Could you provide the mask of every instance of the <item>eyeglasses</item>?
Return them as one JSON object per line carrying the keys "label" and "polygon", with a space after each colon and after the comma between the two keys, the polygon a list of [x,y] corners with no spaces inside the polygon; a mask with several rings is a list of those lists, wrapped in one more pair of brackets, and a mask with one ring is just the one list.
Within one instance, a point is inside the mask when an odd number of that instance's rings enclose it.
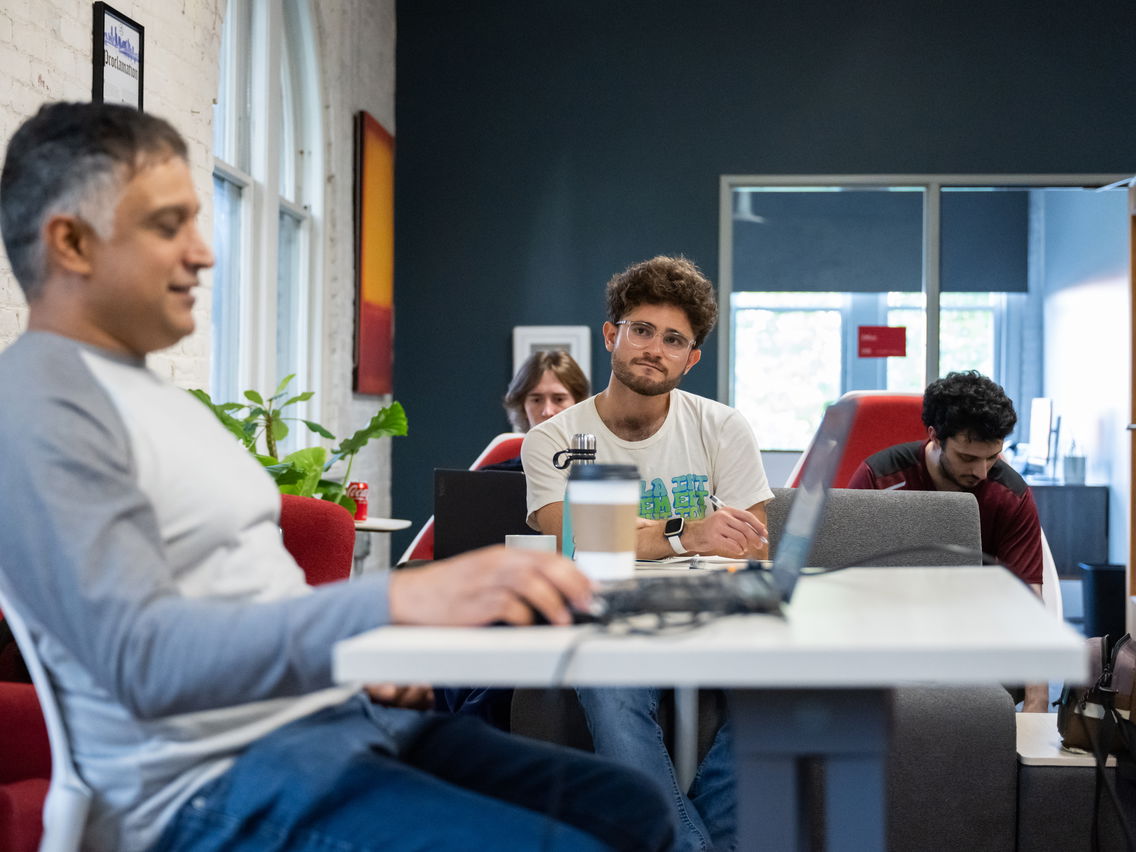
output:
{"label": "eyeglasses", "polygon": [[643,349],[657,337],[661,335],[664,355],[673,358],[680,358],[692,347],[693,342],[681,334],[673,331],[660,331],[652,324],[640,321],[631,321],[623,320],[613,324],[626,327],[626,339],[633,348]]}

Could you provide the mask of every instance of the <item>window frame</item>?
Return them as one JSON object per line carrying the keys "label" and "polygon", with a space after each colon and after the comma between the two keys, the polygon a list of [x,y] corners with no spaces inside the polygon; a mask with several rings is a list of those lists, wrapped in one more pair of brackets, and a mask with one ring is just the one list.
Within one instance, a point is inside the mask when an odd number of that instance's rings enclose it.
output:
{"label": "window frame", "polygon": [[[315,391],[314,400],[297,405],[296,416],[319,420],[317,408],[324,387],[322,253],[324,146],[319,62],[309,0],[228,0],[222,41],[219,110],[224,110],[223,131],[215,143],[213,176],[240,186],[241,249],[239,260],[229,272],[239,283],[239,316],[228,337],[237,339],[238,354],[219,355],[232,340],[214,340],[211,356],[237,363],[234,387],[272,391],[286,373],[277,356],[283,330],[276,319],[283,286],[295,281],[294,352],[296,378],[290,389]],[[297,220],[295,260],[287,281],[281,281],[279,252],[282,248],[280,218],[283,214]],[[293,433],[293,447],[315,440],[302,430]],[[291,100],[285,109],[284,95]]]}
{"label": "window frame", "polygon": [[[736,405],[733,291],[733,244],[735,220],[755,221],[751,193],[734,191],[747,188],[755,189],[817,191],[895,189],[917,189],[922,191],[922,276],[921,289],[926,338],[922,387],[939,376],[942,319],[955,308],[943,307],[940,280],[941,234],[940,207],[943,190],[989,188],[1030,190],[1077,188],[1090,190],[1110,188],[1126,178],[1099,174],[979,174],[965,175],[725,175],[720,178],[719,221],[719,303],[731,320],[720,325],[718,340],[718,399],[732,406]],[[857,324],[887,324],[886,292],[877,293],[851,293],[842,316],[842,342],[841,388],[887,386],[887,359],[878,359],[880,364],[857,364],[854,329]],[[1024,339],[1022,313],[1006,309],[1013,294],[1007,294],[994,312],[993,362],[995,373],[1012,394],[1026,385],[1020,356]],[[863,370],[876,370],[878,379],[868,382]]]}
{"label": "window frame", "polygon": [[[1127,179],[1126,175],[1104,174],[999,174],[815,175],[721,175],[719,181],[719,243],[718,260],[719,282],[718,304],[728,309],[733,291],[733,246],[734,190],[747,187],[765,187],[785,189],[823,187],[847,187],[857,189],[896,187],[918,188],[923,190],[922,289],[925,298],[926,342],[924,369],[924,384],[938,377],[940,316],[941,193],[944,188],[967,188],[989,186],[1035,189],[1067,187],[1099,188]],[[730,405],[734,404],[731,379],[734,367],[731,323],[722,323],[718,335],[718,399]],[[1003,356],[1006,348],[996,343],[996,359]]]}

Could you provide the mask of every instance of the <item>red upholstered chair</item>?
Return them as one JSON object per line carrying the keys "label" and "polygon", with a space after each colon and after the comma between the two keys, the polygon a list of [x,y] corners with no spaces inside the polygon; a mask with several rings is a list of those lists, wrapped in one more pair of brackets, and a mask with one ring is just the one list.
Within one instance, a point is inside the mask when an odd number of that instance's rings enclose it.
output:
{"label": "red upholstered chair", "polygon": [[[51,743],[43,711],[34,686],[28,683],[0,681],[0,849],[4,852],[35,852],[39,847],[43,830],[43,810],[52,775]],[[285,545],[304,571],[311,585],[347,578],[350,574],[354,549],[355,528],[351,515],[343,507],[313,498],[283,495],[281,510],[281,523]],[[77,848],[85,810],[82,790],[75,791],[71,768],[62,780],[60,799],[55,812],[60,818],[51,841],[52,848]],[[68,754],[65,738],[55,743],[64,757]],[[14,643],[4,649],[14,653]]]}
{"label": "red upholstered chair", "polygon": [[72,763],[69,738],[54,691],[54,684],[39,658],[30,630],[1,590],[0,604],[34,684],[31,695],[24,684],[0,684],[0,731],[0,748],[3,752],[0,768],[0,849],[40,849],[44,852],[72,852],[79,849],[92,793]]}
{"label": "red upholstered chair", "polygon": [[344,507],[321,499],[282,494],[280,522],[285,547],[303,570],[310,586],[346,579],[350,576],[354,556],[355,530],[353,517]]}
{"label": "red upholstered chair", "polygon": [[[845,448],[831,485],[838,488],[846,487],[852,475],[861,462],[876,452],[896,444],[927,438],[927,430],[922,421],[922,393],[895,393],[883,391],[852,391],[841,397],[855,400],[856,407]],[[1058,620],[1063,619],[1063,602],[1059,576],[1043,529],[1041,539],[1043,566],[1042,598],[1047,610]],[[786,485],[796,488],[805,461],[813,446],[811,441],[791,473]]]}
{"label": "red upholstered chair", "polygon": [[[833,479],[832,487],[845,488],[860,463],[873,454],[892,445],[926,438],[927,430],[922,421],[922,393],[896,393],[884,391],[851,391],[841,397],[855,402],[853,419],[843,453]],[[811,443],[801,456],[786,482],[786,487],[797,487],[805,460],[813,447]]]}
{"label": "red upholstered chair", "polygon": [[[472,471],[518,457],[524,437],[523,433],[501,433],[493,438],[469,468]],[[412,541],[396,564],[402,564],[411,560],[428,560],[434,558],[434,520],[432,514]]]}
{"label": "red upholstered chair", "polygon": [[0,682],[0,848],[12,852],[36,852],[42,832],[42,810],[50,782],[51,764],[50,747],[43,715],[33,686],[29,683]]}

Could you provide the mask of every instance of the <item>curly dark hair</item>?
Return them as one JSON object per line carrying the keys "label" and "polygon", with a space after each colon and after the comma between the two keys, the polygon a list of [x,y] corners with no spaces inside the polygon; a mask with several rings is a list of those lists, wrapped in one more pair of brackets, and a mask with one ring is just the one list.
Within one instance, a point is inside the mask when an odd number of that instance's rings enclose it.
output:
{"label": "curly dark hair", "polygon": [[1013,405],[1001,386],[974,370],[962,372],[952,372],[930,384],[924,393],[922,419],[925,425],[934,429],[936,437],[941,442],[960,434],[981,442],[1002,441],[1014,428],[1017,418]]}
{"label": "curly dark hair", "polygon": [[573,402],[580,402],[590,395],[589,381],[576,361],[564,350],[534,352],[521,366],[508,387],[503,403],[510,421],[517,432],[527,432],[532,426],[524,409],[525,398],[540,381],[546,371],[551,371],[573,398]]}
{"label": "curly dark hair", "polygon": [[718,312],[713,286],[694,263],[684,257],[657,256],[633,265],[610,279],[606,287],[607,314],[610,322],[616,323],[641,304],[672,305],[684,311],[693,330],[695,348],[699,348],[716,323]]}

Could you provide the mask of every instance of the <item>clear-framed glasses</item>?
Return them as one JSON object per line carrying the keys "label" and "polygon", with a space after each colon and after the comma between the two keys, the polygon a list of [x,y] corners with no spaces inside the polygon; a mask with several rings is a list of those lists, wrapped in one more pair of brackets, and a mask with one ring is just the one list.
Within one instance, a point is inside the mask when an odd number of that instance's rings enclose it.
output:
{"label": "clear-framed glasses", "polygon": [[622,320],[613,324],[619,327],[625,327],[626,339],[632,347],[640,349],[644,348],[652,342],[657,336],[661,336],[664,354],[670,358],[682,358],[692,346],[693,342],[680,333],[671,331],[660,331],[652,324],[647,322]]}

